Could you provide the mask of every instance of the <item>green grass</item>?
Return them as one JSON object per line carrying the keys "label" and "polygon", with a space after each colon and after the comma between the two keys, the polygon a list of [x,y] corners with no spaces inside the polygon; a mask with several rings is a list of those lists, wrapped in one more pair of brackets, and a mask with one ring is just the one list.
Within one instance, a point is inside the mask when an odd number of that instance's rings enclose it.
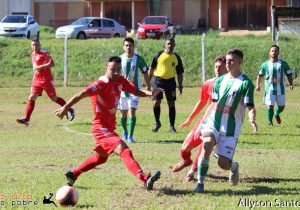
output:
{"label": "green grass", "polygon": [[[255,93],[259,133],[253,135],[246,117],[245,121],[234,158],[240,163],[240,175],[241,181],[236,187],[230,187],[227,182],[228,172],[219,169],[214,158],[212,158],[206,185],[207,194],[201,195],[192,193],[196,183],[189,183],[185,182],[186,169],[178,173],[174,173],[170,170],[174,164],[180,160],[180,147],[190,128],[179,129],[177,134],[169,133],[167,110],[167,106],[164,99],[162,106],[162,128],[155,134],[150,131],[154,121],[150,99],[146,98],[141,99],[137,115],[137,125],[135,135],[137,143],[130,146],[136,159],[145,172],[152,172],[158,169],[162,172],[161,178],[155,185],[153,191],[148,192],[143,189],[141,183],[127,171],[119,157],[112,154],[106,163],[87,173],[81,175],[75,186],[79,194],[79,201],[76,209],[221,209],[245,209],[241,206],[237,207],[240,199],[249,199],[253,201],[272,201],[274,209],[282,209],[275,206],[275,198],[284,201],[299,201],[300,185],[299,173],[300,161],[300,127],[299,120],[300,112],[298,106],[300,99],[300,90],[296,87],[294,91],[287,93],[287,108],[282,114],[282,124],[268,127],[266,121],[266,107],[261,105],[262,93]],[[73,123],[56,118],[53,112],[58,106],[50,101],[46,94],[38,99],[29,127],[24,127],[15,123],[15,119],[23,115],[27,101],[28,93],[30,89],[26,88],[0,88],[0,171],[0,205],[5,209],[12,209],[11,202],[17,200],[25,200],[30,196],[31,200],[39,203],[35,206],[16,207],[13,209],[54,209],[54,206],[42,204],[42,199],[65,184],[63,173],[65,169],[79,164],[86,158],[93,154],[93,138],[90,134],[92,115],[90,103],[88,99],[79,102],[75,107],[77,115]],[[176,104],[177,110],[176,124],[182,123],[187,117],[198,99],[200,88],[185,88],[182,96],[178,97]],[[57,88],[57,94],[67,99],[83,88],[81,86],[71,88]],[[121,132],[119,125],[116,131]],[[294,209],[292,206],[284,209]]]}
{"label": "green grass", "polygon": [[[68,77],[70,86],[81,86],[98,78],[103,72],[103,67],[107,58],[112,55],[120,55],[123,51],[122,46],[123,38],[117,38],[115,39],[105,39],[71,40],[68,41]],[[271,35],[257,36],[252,35],[244,36],[219,36],[218,33],[209,31],[206,35],[205,42],[205,61],[207,72],[207,78],[211,78],[214,74],[213,69],[214,58],[220,54],[225,54],[229,48],[239,48],[244,52],[245,56],[244,62],[242,68],[253,81],[256,77],[258,70],[263,61],[267,59],[269,49],[272,44]],[[31,45],[30,40],[24,39],[0,39],[0,87],[29,86],[33,74],[31,62]],[[202,35],[178,35],[176,38],[176,45],[175,50],[182,58],[185,69],[184,80],[184,85],[191,87],[199,86],[201,82],[201,64],[201,45]],[[42,47],[48,50],[51,54],[56,64],[52,71],[58,85],[63,85],[64,53],[64,40],[55,38],[53,28],[43,26],[41,29],[41,39]],[[280,55],[282,59],[285,59],[298,76],[300,68],[299,62],[300,58],[300,40],[299,36],[282,35],[280,39]],[[148,65],[150,65],[155,54],[164,48],[164,40],[151,40],[139,40],[138,44],[139,48],[139,52],[145,59]]]}

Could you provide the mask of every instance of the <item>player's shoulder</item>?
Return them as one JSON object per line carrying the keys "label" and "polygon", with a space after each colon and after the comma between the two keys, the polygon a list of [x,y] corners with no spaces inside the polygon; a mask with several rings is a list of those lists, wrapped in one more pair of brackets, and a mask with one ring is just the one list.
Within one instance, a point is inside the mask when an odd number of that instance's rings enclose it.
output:
{"label": "player's shoulder", "polygon": [[48,54],[49,52],[46,50],[42,48],[41,47],[39,51],[42,53]]}

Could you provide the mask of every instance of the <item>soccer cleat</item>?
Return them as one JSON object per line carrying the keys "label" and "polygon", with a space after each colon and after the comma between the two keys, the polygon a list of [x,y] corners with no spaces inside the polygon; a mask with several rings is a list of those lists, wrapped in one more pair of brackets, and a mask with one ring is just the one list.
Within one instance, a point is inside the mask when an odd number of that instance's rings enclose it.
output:
{"label": "soccer cleat", "polygon": [[72,186],[74,185],[75,181],[75,179],[72,171],[70,170],[68,170],[65,174],[66,178],[68,182],[67,181],[67,185]]}
{"label": "soccer cleat", "polygon": [[128,137],[128,133],[124,131],[123,132],[121,138],[123,141],[126,141]]}
{"label": "soccer cleat", "polygon": [[72,121],[75,117],[75,110],[72,108],[68,110],[68,117],[69,121]]}
{"label": "soccer cleat", "polygon": [[128,143],[131,143],[129,144],[135,143],[134,138],[131,136],[130,135],[127,139]]}
{"label": "soccer cleat", "polygon": [[269,127],[270,126],[273,126],[273,123],[272,122],[268,122]]}
{"label": "soccer cleat", "polygon": [[177,132],[174,126],[171,126],[170,129],[171,134],[172,133],[176,133]]}
{"label": "soccer cleat", "polygon": [[239,166],[238,162],[236,162],[237,166],[236,164],[236,168],[234,172],[230,171],[229,177],[229,181],[230,185],[234,186],[235,184],[236,186],[239,180]]}
{"label": "soccer cleat", "polygon": [[28,126],[29,124],[29,119],[28,121],[25,117],[24,119],[17,119],[16,122],[20,124],[22,124]]}
{"label": "soccer cleat", "polygon": [[182,170],[184,168],[191,165],[193,162],[190,158],[189,160],[183,160],[174,165],[172,171],[174,172],[178,172]]}
{"label": "soccer cleat", "polygon": [[192,182],[190,181],[196,180],[195,177],[195,175],[197,172],[191,168],[188,172],[186,176],[186,181],[188,182]]}
{"label": "soccer cleat", "polygon": [[152,132],[157,132],[161,126],[161,123],[160,122],[156,122],[153,127],[152,130]]}
{"label": "soccer cleat", "polygon": [[202,184],[198,183],[196,188],[194,190],[195,193],[204,193],[204,184]]}
{"label": "soccer cleat", "polygon": [[281,124],[281,119],[279,115],[275,116],[275,117],[277,124]]}
{"label": "soccer cleat", "polygon": [[146,191],[147,190],[152,190],[153,188],[153,186],[156,180],[157,181],[160,177],[161,173],[160,171],[156,171],[152,176],[150,175],[145,184]]}

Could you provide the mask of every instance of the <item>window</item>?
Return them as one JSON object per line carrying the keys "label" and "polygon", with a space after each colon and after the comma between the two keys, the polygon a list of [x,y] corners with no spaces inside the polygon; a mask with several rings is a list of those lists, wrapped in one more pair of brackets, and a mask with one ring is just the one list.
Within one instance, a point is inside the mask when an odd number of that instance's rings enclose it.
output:
{"label": "window", "polygon": [[289,0],[288,5],[288,6],[295,7],[300,7],[300,0]]}
{"label": "window", "polygon": [[103,24],[103,27],[114,27],[114,25],[113,21],[109,20],[102,20]]}

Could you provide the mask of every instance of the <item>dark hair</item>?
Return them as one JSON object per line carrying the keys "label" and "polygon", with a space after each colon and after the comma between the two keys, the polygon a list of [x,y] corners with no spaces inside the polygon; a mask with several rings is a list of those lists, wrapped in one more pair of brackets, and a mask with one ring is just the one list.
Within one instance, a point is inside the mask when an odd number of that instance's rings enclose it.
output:
{"label": "dark hair", "polygon": [[121,64],[121,58],[118,56],[112,56],[108,58],[107,63],[111,62],[115,62],[116,63]]}
{"label": "dark hair", "polygon": [[241,58],[241,60],[243,60],[243,56],[244,56],[242,51],[238,49],[234,48],[232,49],[231,49],[227,51],[227,55],[230,54],[237,56]]}
{"label": "dark hair", "polygon": [[280,46],[273,44],[275,45],[272,45],[270,49],[274,47],[278,49],[278,52],[280,48],[278,47]]}
{"label": "dark hair", "polygon": [[33,37],[32,42],[39,42],[40,44],[40,40],[38,38],[34,38]]}
{"label": "dark hair", "polygon": [[123,45],[126,41],[132,43],[134,46],[134,40],[130,37],[126,37],[123,42]]}
{"label": "dark hair", "polygon": [[165,41],[168,42],[166,41],[170,41],[174,43],[175,43],[175,39],[170,37],[167,37]]}
{"label": "dark hair", "polygon": [[218,55],[215,59],[215,64],[217,62],[221,62],[225,64],[226,64],[226,57],[222,55]]}

